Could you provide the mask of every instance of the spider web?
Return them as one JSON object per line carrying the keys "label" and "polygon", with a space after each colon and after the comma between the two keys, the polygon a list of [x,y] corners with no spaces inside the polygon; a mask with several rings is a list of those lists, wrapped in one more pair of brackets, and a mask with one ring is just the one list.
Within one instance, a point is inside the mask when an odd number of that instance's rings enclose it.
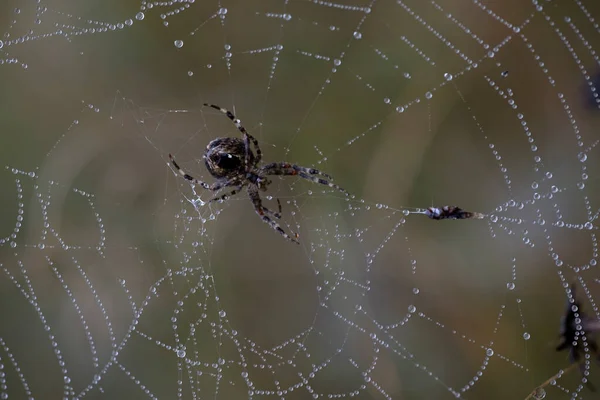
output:
{"label": "spider web", "polygon": [[[38,1],[0,5],[0,73],[2,77],[3,185],[0,297],[0,398],[180,398],[184,399],[427,398],[594,398],[584,382],[600,382],[600,369],[586,345],[583,376],[555,349],[570,284],[575,281],[587,315],[598,317],[598,156],[599,8],[593,0],[469,2],[399,0],[198,2]],[[206,203],[214,195],[182,179],[168,164],[168,153],[192,176],[212,183],[201,157],[207,143],[217,137],[240,136],[230,120],[217,111],[202,106],[206,101],[230,109],[260,144],[264,162],[285,161],[322,170],[353,195],[349,198],[331,188],[291,177],[277,177],[262,196],[267,208],[282,202],[282,229],[299,235],[300,246],[290,243],[258,218],[244,192],[221,203]],[[482,220],[432,221],[422,214],[428,206],[454,205],[486,215]]]}

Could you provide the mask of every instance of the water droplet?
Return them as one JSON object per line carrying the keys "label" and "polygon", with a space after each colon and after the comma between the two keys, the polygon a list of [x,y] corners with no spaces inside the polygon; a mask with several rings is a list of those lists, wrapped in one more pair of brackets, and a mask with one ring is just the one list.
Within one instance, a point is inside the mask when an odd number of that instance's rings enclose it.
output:
{"label": "water droplet", "polygon": [[405,109],[403,106],[399,106],[397,107],[396,108],[396,112],[401,113],[403,113]]}
{"label": "water droplet", "polygon": [[427,92],[426,91],[425,96],[427,99],[431,99],[432,98],[432,94],[431,92]]}
{"label": "water droplet", "polygon": [[537,388],[534,393],[532,397],[536,400],[541,400],[545,398],[546,397],[546,393],[544,389],[542,388]]}
{"label": "water droplet", "polygon": [[175,40],[174,43],[175,47],[180,48],[182,48],[184,43],[182,40]]}
{"label": "water droplet", "polygon": [[493,356],[494,354],[494,352],[492,348],[488,348],[486,351],[486,355],[489,357]]}
{"label": "water droplet", "polygon": [[226,317],[226,312],[224,310],[220,310],[219,312],[219,316],[222,318]]}
{"label": "water droplet", "polygon": [[357,31],[353,33],[354,38],[356,39],[360,39],[362,38],[362,34],[359,32]]}
{"label": "water droplet", "polygon": [[578,309],[577,305],[573,304],[571,307],[571,309],[575,314],[578,310]]}
{"label": "water droplet", "polygon": [[515,288],[515,284],[513,282],[509,282],[508,284],[507,282],[507,288],[510,290],[514,290]]}
{"label": "water droplet", "polygon": [[529,340],[531,337],[529,333],[527,332],[526,331],[523,335],[524,340]]}
{"label": "water droplet", "polygon": [[340,66],[342,62],[340,61],[342,60],[336,59],[335,58],[333,62],[335,66]]}
{"label": "water droplet", "polygon": [[416,312],[416,308],[415,306],[411,304],[411,305],[408,306],[408,310],[411,314],[412,313]]}
{"label": "water droplet", "polygon": [[580,162],[585,162],[587,159],[587,154],[583,152],[581,152],[578,154],[578,158]]}
{"label": "water droplet", "polygon": [[447,81],[451,81],[453,79],[453,75],[449,73],[445,73],[444,76],[444,77]]}
{"label": "water droplet", "polygon": [[142,12],[138,12],[135,16],[136,19],[141,21],[142,20],[145,18],[145,14]]}

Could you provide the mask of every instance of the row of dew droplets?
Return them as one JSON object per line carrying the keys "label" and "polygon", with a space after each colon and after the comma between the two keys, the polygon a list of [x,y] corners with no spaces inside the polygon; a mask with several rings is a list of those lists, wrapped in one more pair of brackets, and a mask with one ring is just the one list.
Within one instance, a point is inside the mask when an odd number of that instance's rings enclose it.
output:
{"label": "row of dew droplets", "polygon": [[[186,363],[192,362],[193,363],[198,362],[191,359],[185,358],[190,355],[184,344],[183,345],[184,341],[181,337],[177,336],[176,343],[178,340],[179,344],[173,347],[173,346],[168,347],[168,349],[174,352],[180,359],[184,359]],[[514,202],[508,202],[508,207],[518,207],[519,204],[529,206],[533,206],[537,200],[541,200],[546,198],[551,199],[550,194],[548,197],[544,197],[544,195],[538,193],[538,197],[534,195],[533,201],[529,201],[524,203]],[[222,370],[223,369],[219,370],[219,365],[224,365],[229,361],[222,359],[220,359],[215,362],[208,365],[201,364],[203,368],[211,368],[218,373],[218,377],[222,375]],[[220,339],[220,333],[227,331],[226,325],[220,323],[216,321],[209,321],[203,318],[202,321],[205,321],[210,324],[211,327],[215,329],[215,332],[219,332],[218,336]],[[130,295],[129,297],[132,309],[135,315],[134,320],[135,322],[139,318],[139,314],[143,308],[141,306],[138,310],[133,302]],[[178,329],[177,330],[178,323],[177,314],[179,313],[174,312],[173,319],[171,321],[174,327],[173,330],[177,335]],[[504,222],[508,222],[506,225],[509,230],[509,226],[514,223],[520,225],[522,224],[522,220],[518,219],[509,219]],[[199,235],[203,238],[205,232],[201,230],[196,231],[192,230],[188,231],[186,229],[186,232],[193,236]],[[373,382],[370,373],[374,369],[374,365],[372,369],[371,367],[365,374],[365,380],[370,383]],[[332,58],[334,66],[333,69],[335,69],[342,66],[342,61],[338,58]],[[220,310],[216,313],[219,315],[219,319],[226,320],[227,315],[224,310]],[[443,78],[447,81],[451,81],[455,76],[449,73],[445,73]],[[275,394],[267,391],[258,390],[252,393],[258,395],[267,394]],[[180,301],[174,311],[180,310],[180,313],[183,309],[184,301]],[[586,152],[582,152],[584,156],[580,156],[580,161],[584,164],[587,159],[587,150]],[[207,298],[212,301],[218,299],[214,293],[210,292]],[[425,99],[431,99],[433,95],[433,90],[425,93]],[[120,368],[125,372],[127,376],[132,376],[130,372],[123,366],[119,364],[119,368]],[[560,192],[561,189],[556,188],[556,190],[551,188],[550,191],[553,196]],[[413,315],[416,311],[416,306],[409,306],[409,312]],[[183,47],[183,41],[175,41],[175,46],[179,48]],[[136,384],[137,384],[143,389],[145,388],[143,384],[140,383],[138,379],[132,378]],[[176,14],[176,12],[172,11],[164,14],[166,20],[166,17]],[[121,284],[126,292],[126,293],[130,293],[126,290],[125,281],[122,281]],[[304,385],[308,386],[309,379],[305,381],[307,382],[302,381],[300,386]],[[362,39],[362,34],[358,37],[356,37],[356,30],[353,34],[355,39]],[[242,372],[242,377],[248,377],[248,371]],[[508,174],[504,174],[508,184],[510,185],[510,180],[507,178]],[[159,345],[163,346],[169,346],[161,342],[155,342]],[[382,339],[377,339],[377,335],[371,339],[378,341]],[[191,330],[190,336],[194,336],[195,331]],[[323,234],[330,234],[330,232],[322,230]],[[183,384],[181,383],[179,388],[181,394]],[[184,365],[182,364],[180,368],[183,368],[179,371],[183,372]],[[326,2],[319,2],[324,5],[329,6]],[[536,194],[538,187],[534,188],[532,184],[532,189],[536,190]],[[174,5],[174,2],[169,2],[168,1],[169,5]],[[346,211],[353,212],[352,208],[350,208]],[[199,242],[195,241],[192,243],[196,243],[196,248]],[[501,161],[501,157],[497,159],[499,163]],[[526,333],[525,333],[523,338],[527,339],[530,337],[525,337]],[[362,384],[361,390],[366,387]],[[225,50],[228,51],[231,49],[226,47]],[[391,104],[391,100],[385,103]],[[90,343],[90,347],[93,347],[93,343]],[[104,246],[103,245],[99,245],[100,249]],[[582,174],[582,180],[588,179],[586,178],[584,179]],[[158,286],[153,286],[154,290]],[[67,290],[67,295],[70,297],[69,293]],[[281,395],[277,391],[276,392],[277,395]],[[138,18],[138,20],[144,19],[142,15],[142,19]],[[321,371],[318,368],[316,372]],[[149,4],[147,8],[151,8]],[[551,179],[551,177],[547,177],[547,179]],[[495,223],[498,217],[495,215],[496,220]],[[391,234],[387,236],[391,238]],[[352,321],[348,320],[349,324]],[[376,382],[371,384],[376,385]],[[313,371],[313,378],[315,374]],[[317,396],[315,392],[313,395]],[[382,206],[377,208],[383,208]],[[69,289],[65,287],[65,290]],[[102,223],[100,219],[100,224]],[[379,351],[379,348],[376,349]],[[386,241],[390,239],[386,239]],[[242,346],[240,343],[240,347]],[[16,241],[15,244],[16,247]]]}
{"label": "row of dew droplets", "polygon": [[[23,297],[29,301],[48,335],[48,339],[53,349],[54,354],[61,369],[64,383],[64,396],[69,397],[75,397],[75,392],[71,385],[71,380],[61,351],[50,326],[44,314],[40,305],[27,270],[23,263],[19,260],[17,262],[24,284],[21,283],[6,267],[1,266],[8,278],[21,293]],[[3,342],[3,346],[10,359],[14,361],[14,356],[8,346]],[[29,389],[28,385],[24,385],[26,393],[30,398],[32,394]],[[19,375],[22,382],[26,382],[25,378],[19,370]]]}

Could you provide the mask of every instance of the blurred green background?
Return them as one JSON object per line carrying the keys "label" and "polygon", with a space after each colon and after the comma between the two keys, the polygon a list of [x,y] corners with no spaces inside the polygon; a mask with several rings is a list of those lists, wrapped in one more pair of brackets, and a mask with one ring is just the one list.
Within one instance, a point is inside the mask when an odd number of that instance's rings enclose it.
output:
{"label": "blurred green background", "polygon": [[[593,1],[539,1],[540,10],[532,2],[380,1],[371,2],[247,1],[218,2],[50,1],[41,3],[10,0],[0,5],[1,155],[4,166],[0,219],[5,239],[0,248],[0,392],[12,398],[220,398],[337,398],[450,399],[455,391],[464,399],[524,399],[533,389],[570,363],[566,354],[554,352],[566,297],[565,282],[585,283],[584,310],[594,315],[599,281],[596,231],[577,228],[600,209],[597,148],[600,114],[593,97],[600,67],[599,5]],[[283,228],[300,234],[300,247],[288,242],[258,219],[244,193],[223,203],[193,208],[194,191],[167,166],[170,152],[191,175],[213,182],[200,159],[207,143],[215,137],[239,135],[229,120],[214,110],[202,108],[204,101],[231,109],[260,143],[266,162],[283,160],[323,170],[354,195],[352,199],[295,178],[276,179],[262,198],[273,209],[277,197],[283,204]],[[440,221],[401,211],[448,204],[499,216],[501,220]],[[593,398],[576,370],[546,389],[547,398]],[[589,380],[600,382],[600,368],[593,365]],[[574,227],[553,227],[559,217]],[[205,202],[212,196],[195,188]],[[525,201],[523,209],[506,205]]]}

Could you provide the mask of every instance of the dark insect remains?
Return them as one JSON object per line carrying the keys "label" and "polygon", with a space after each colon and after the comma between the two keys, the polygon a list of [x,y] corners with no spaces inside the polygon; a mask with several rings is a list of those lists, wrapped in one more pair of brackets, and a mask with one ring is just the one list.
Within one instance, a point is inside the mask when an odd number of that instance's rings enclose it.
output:
{"label": "dark insect remains", "polygon": [[208,202],[223,201],[240,192],[243,187],[247,187],[247,192],[256,212],[260,218],[283,236],[292,242],[299,243],[297,234],[291,236],[286,233],[274,219],[281,219],[281,204],[278,199],[278,212],[274,212],[263,205],[259,191],[266,191],[271,181],[266,177],[272,175],[295,176],[339,190],[348,196],[348,191],[331,182],[332,177],[316,169],[300,166],[286,162],[276,162],[258,166],[262,158],[262,153],[258,142],[242,125],[240,121],[229,111],[219,106],[205,103],[204,106],[214,108],[227,116],[242,134],[242,138],[224,137],[214,139],[207,146],[203,156],[206,168],[216,180],[212,185],[199,180],[182,170],[171,154],[169,154],[170,161],[174,167],[183,178],[208,190],[215,192],[228,187],[233,187],[231,191],[213,198]]}
{"label": "dark insect remains", "polygon": [[448,219],[483,219],[486,215],[479,213],[466,211],[458,207],[454,206],[446,206],[442,207],[430,207],[425,211],[425,215],[426,215],[431,219],[437,220]]}
{"label": "dark insect remains", "polygon": [[[556,349],[558,351],[569,350],[569,358],[571,363],[580,363],[579,367],[582,374],[585,372],[585,366],[581,361],[581,357],[584,352],[584,346],[580,337],[581,335],[585,334],[588,348],[591,354],[596,357],[596,361],[600,363],[600,357],[597,344],[593,336],[595,333],[600,332],[600,321],[596,318],[590,318],[582,311],[581,304],[576,295],[576,285],[572,284],[570,289],[573,302],[567,301],[565,313],[561,319],[560,334],[560,341]],[[591,391],[595,390],[594,386],[589,381],[587,384]]]}

